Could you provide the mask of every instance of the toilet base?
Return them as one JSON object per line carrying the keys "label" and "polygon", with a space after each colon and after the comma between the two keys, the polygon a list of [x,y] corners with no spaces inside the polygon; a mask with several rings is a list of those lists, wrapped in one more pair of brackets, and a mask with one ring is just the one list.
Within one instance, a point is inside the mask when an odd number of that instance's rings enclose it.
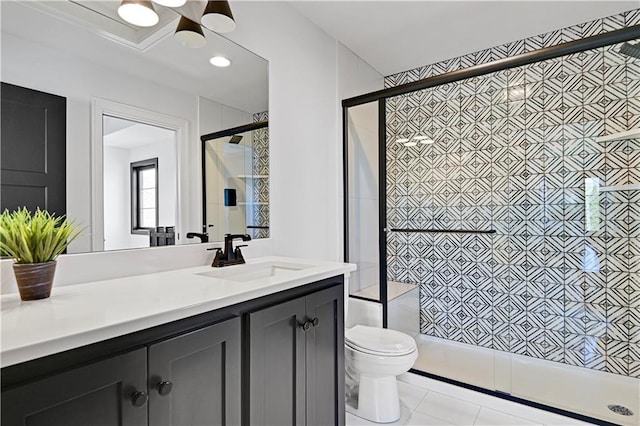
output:
{"label": "toilet base", "polygon": [[357,416],[376,423],[391,423],[400,419],[401,413],[397,382],[395,376],[375,377],[360,375],[359,382],[359,388],[357,402],[357,409],[348,405],[346,410]]}

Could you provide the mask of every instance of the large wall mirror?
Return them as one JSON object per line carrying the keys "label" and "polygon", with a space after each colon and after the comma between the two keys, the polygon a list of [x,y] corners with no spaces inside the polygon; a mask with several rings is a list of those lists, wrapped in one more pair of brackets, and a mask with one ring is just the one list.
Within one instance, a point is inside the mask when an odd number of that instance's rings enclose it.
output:
{"label": "large wall mirror", "polygon": [[[136,27],[123,21],[116,12],[121,1],[1,1],[2,153],[2,209],[22,206],[46,208],[65,215],[87,227],[83,235],[68,250],[72,253],[216,241],[221,241],[225,233],[249,233],[255,238],[268,238],[268,129],[264,127],[239,136],[241,143],[216,142],[222,156],[206,163],[201,137],[266,120],[268,113],[268,61],[204,27],[205,46],[190,49],[173,36],[181,15],[198,22],[207,1],[191,1],[177,10],[154,5],[161,21],[151,28]],[[207,181],[204,166],[211,177],[233,171],[235,182],[218,182],[223,187],[217,199],[211,194],[207,201],[226,208],[205,209]],[[233,185],[237,192],[236,206],[224,206],[224,189]],[[209,60],[216,55],[230,59],[230,66],[216,68]],[[243,172],[234,170],[241,163],[250,168]],[[52,150],[62,150],[57,157],[49,155]],[[236,220],[240,209],[244,220]],[[206,237],[187,238],[195,233]],[[58,180],[43,183],[42,179]],[[245,156],[238,162],[240,152]]]}

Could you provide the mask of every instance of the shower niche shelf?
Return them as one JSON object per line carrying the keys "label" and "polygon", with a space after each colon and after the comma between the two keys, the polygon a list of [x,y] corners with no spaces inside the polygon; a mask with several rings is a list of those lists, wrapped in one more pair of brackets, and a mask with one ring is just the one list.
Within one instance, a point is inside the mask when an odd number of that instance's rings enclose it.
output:
{"label": "shower niche shelf", "polygon": [[640,138],[640,128],[635,128],[637,129],[633,129],[625,131],[614,133],[607,135],[596,137],[596,142],[601,143],[620,140],[626,140],[631,139]]}

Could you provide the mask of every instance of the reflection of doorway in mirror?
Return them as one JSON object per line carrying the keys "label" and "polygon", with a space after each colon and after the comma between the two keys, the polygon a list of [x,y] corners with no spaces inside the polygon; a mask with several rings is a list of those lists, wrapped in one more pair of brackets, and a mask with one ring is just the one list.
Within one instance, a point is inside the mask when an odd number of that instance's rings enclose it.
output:
{"label": "reflection of doorway in mirror", "polygon": [[107,115],[103,115],[104,213],[104,250],[111,250],[149,247],[153,245],[166,245],[175,243],[176,209],[177,202],[176,191],[177,172],[176,167],[176,131],[153,125]]}

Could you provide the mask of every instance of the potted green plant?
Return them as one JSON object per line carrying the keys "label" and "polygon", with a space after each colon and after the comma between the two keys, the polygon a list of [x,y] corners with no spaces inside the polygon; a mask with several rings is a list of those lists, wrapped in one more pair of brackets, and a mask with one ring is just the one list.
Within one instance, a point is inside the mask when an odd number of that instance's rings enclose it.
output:
{"label": "potted green plant", "polygon": [[57,217],[49,212],[38,209],[33,213],[24,208],[11,212],[5,210],[0,216],[0,254],[13,258],[15,262],[13,266],[20,296],[22,300],[35,300],[49,297],[56,268],[56,259],[81,232],[73,222],[69,222],[62,216]]}

